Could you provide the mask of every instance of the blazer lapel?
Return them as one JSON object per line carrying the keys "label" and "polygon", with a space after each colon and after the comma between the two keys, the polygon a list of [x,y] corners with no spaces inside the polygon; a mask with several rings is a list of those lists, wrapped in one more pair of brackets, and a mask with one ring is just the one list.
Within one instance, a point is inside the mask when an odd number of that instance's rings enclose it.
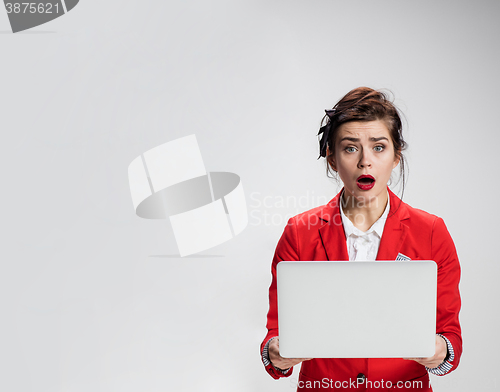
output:
{"label": "blazer lapel", "polygon": [[340,201],[340,196],[342,193],[343,188],[335,198],[331,200],[323,210],[320,217],[325,223],[323,226],[319,228],[319,232],[325,251],[328,261],[348,261],[349,259],[346,242],[345,232],[343,228],[339,205]]}
{"label": "blazer lapel", "polygon": [[[318,229],[326,255],[328,261],[349,261],[345,233],[343,228],[339,205],[343,188],[325,207],[322,212],[320,218],[326,223]],[[390,199],[390,209],[388,217],[385,224],[376,260],[395,260],[408,233],[408,226],[402,222],[410,217],[405,204],[387,187]]]}
{"label": "blazer lapel", "polygon": [[388,188],[390,200],[390,209],[388,217],[385,224],[376,260],[396,260],[398,254],[408,233],[408,226],[402,222],[410,217],[405,204]]}

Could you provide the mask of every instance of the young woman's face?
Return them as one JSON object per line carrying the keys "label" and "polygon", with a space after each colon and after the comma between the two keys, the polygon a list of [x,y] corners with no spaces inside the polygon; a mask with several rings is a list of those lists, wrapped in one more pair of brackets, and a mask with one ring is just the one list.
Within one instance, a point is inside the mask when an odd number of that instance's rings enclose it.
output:
{"label": "young woman's face", "polygon": [[392,171],[399,164],[399,159],[395,156],[394,147],[388,128],[383,121],[377,120],[366,122],[350,122],[342,124],[338,130],[334,157],[329,161],[333,169],[337,171],[344,184],[344,190],[347,196],[353,196],[360,202],[372,203],[377,200],[385,200],[386,194],[386,187]]}

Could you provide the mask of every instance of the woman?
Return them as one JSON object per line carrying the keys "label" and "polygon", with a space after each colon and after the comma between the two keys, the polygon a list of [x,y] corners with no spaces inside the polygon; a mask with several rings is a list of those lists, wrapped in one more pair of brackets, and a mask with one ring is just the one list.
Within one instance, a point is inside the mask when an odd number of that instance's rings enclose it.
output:
{"label": "woman", "polygon": [[[393,169],[399,164],[404,189],[404,157],[402,153],[406,146],[402,136],[402,123],[397,109],[384,93],[363,86],[351,91],[338,102],[332,110],[326,110],[325,123],[320,129],[320,155],[327,159],[327,171],[334,170],[345,186],[327,205],[307,211],[290,219],[278,243],[272,264],[272,281],[269,291],[270,307],[267,318],[268,333],[261,346],[262,359],[267,370],[273,378],[290,377],[294,366],[302,362],[298,383],[298,391],[323,391],[329,389],[431,391],[428,372],[441,376],[452,371],[458,366],[462,350],[461,330],[458,317],[461,304],[459,291],[460,267],[453,241],[442,219],[436,216],[414,208],[401,201],[387,186]],[[328,359],[282,358],[279,353],[279,338],[277,313],[276,264],[284,260],[332,260],[367,261],[376,260],[434,260],[438,267],[438,281],[435,355],[428,358],[382,358]]]}

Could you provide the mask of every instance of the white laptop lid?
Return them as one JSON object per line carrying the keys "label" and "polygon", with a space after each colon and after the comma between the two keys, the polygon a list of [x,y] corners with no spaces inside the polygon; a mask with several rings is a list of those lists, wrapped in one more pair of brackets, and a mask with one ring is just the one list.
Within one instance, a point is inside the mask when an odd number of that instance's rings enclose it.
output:
{"label": "white laptop lid", "polygon": [[280,346],[280,355],[286,358],[378,358],[429,357],[435,355],[437,278],[437,264],[433,261],[419,261],[397,262],[391,261],[359,262],[305,261],[282,261],[277,266],[278,311]]}

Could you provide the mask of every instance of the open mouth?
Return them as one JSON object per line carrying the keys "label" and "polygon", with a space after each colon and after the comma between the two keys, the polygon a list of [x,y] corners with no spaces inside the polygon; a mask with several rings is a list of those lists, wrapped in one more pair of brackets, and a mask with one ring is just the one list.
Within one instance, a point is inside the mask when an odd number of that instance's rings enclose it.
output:
{"label": "open mouth", "polygon": [[371,189],[374,185],[375,184],[375,180],[373,176],[369,175],[362,175],[357,178],[357,185],[360,189],[365,190]]}

